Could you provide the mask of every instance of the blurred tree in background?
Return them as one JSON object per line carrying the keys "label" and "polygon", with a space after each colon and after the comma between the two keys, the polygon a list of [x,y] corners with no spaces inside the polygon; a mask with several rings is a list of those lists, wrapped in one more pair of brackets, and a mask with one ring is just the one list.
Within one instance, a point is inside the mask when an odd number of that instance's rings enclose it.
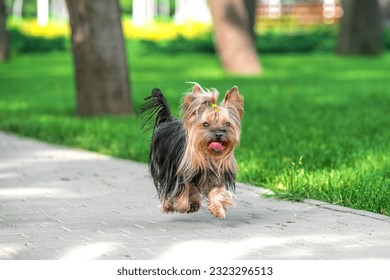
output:
{"label": "blurred tree in background", "polygon": [[242,1],[232,0],[226,0],[222,1],[216,0],[210,0],[209,4],[214,24],[214,29],[216,40],[216,47],[224,68],[228,72],[240,74],[255,74],[260,73],[261,69],[259,63],[255,45],[255,36],[254,31],[256,4],[256,0],[246,0]]}
{"label": "blurred tree in background", "polygon": [[128,69],[127,61],[120,16],[120,10],[118,0],[113,1],[97,0],[65,0],[69,11],[70,24],[72,32],[71,36],[75,70],[75,74],[77,94],[77,114],[82,116],[103,115],[117,115],[132,114],[132,109]]}
{"label": "blurred tree in background", "polygon": [[4,0],[0,0],[0,61],[5,61],[8,57],[9,43],[8,34],[6,26],[7,15],[6,6]]}
{"label": "blurred tree in background", "polygon": [[344,10],[344,15],[341,20],[340,24],[340,28],[336,50],[337,53],[343,55],[377,55],[383,52],[383,22],[380,8],[378,0],[343,0],[342,2]]}

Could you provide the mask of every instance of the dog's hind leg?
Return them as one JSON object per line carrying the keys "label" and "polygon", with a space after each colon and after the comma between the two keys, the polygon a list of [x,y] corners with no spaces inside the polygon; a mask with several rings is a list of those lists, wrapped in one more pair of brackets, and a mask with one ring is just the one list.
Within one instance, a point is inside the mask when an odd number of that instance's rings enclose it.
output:
{"label": "dog's hind leg", "polygon": [[176,211],[180,213],[187,213],[190,209],[190,186],[186,184],[185,184],[180,194],[172,199],[172,203],[173,211]]}
{"label": "dog's hind leg", "polygon": [[190,208],[187,213],[192,213],[198,211],[201,206],[201,196],[198,190],[198,188],[192,185],[189,186],[190,190],[189,194],[190,204]]}
{"label": "dog's hind leg", "polygon": [[163,198],[162,200],[161,198],[161,212],[165,214],[167,214],[171,212],[175,212],[174,211],[173,207],[172,202],[167,199]]}
{"label": "dog's hind leg", "polygon": [[197,188],[193,185],[185,184],[180,194],[172,199],[162,199],[161,206],[161,211],[164,213],[174,212],[185,213],[190,213],[198,211],[201,205],[201,197],[199,192]]}

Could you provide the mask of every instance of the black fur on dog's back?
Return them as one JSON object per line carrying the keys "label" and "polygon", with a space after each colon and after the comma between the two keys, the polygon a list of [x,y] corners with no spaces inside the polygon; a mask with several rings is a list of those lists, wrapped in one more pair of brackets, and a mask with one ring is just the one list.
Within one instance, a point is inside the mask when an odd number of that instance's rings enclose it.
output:
{"label": "black fur on dog's back", "polygon": [[[152,90],[151,96],[145,98],[145,102],[140,109],[141,113],[145,115],[145,120],[144,127],[146,131],[153,130],[149,160],[149,169],[160,198],[174,197],[180,194],[183,183],[181,178],[177,174],[177,169],[183,157],[186,142],[185,133],[182,121],[172,116],[167,101],[160,90],[156,88]],[[154,124],[150,121],[155,117]]]}

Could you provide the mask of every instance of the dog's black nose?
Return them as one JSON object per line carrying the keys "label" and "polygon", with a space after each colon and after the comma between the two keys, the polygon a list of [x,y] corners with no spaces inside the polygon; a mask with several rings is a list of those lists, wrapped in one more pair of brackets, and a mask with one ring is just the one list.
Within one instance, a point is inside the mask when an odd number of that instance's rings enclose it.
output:
{"label": "dog's black nose", "polygon": [[214,136],[216,139],[217,140],[222,140],[223,134],[222,132],[216,132],[215,131]]}

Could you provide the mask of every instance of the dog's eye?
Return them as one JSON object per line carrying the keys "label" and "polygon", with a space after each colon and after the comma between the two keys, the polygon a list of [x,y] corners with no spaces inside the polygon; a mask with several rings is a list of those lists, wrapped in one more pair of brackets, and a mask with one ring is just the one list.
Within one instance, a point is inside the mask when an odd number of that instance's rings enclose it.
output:
{"label": "dog's eye", "polygon": [[203,127],[209,127],[211,125],[207,122],[204,122],[203,125]]}
{"label": "dog's eye", "polygon": [[226,122],[225,125],[225,126],[229,127],[231,125],[230,122]]}

